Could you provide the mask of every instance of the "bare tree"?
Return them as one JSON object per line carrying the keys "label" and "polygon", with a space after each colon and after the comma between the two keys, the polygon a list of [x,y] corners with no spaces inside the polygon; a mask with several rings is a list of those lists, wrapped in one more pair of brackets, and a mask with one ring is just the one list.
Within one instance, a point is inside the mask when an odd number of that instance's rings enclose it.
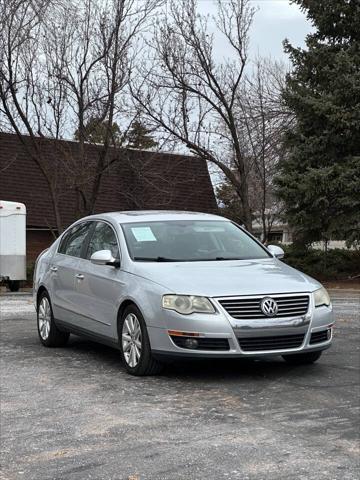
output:
{"label": "bare tree", "polygon": [[[198,14],[196,0],[169,0],[168,9],[157,23],[151,45],[153,54],[150,61],[144,62],[141,71],[142,80],[132,84],[132,95],[147,115],[152,121],[185,145],[189,150],[219,168],[234,187],[242,206],[243,222],[249,231],[252,227],[252,217],[249,196],[249,178],[250,170],[246,153],[243,149],[241,136],[237,116],[238,108],[237,103],[247,61],[248,35],[254,13],[249,0],[241,0],[217,1],[217,14],[214,19]],[[215,50],[219,35],[226,41],[226,56],[220,59]],[[215,23],[215,33],[211,33],[209,25],[210,20]]]}
{"label": "bare tree", "polygon": [[[88,0],[75,2],[70,0],[63,6],[64,14],[53,21],[49,46],[49,55],[53,60],[53,76],[64,83],[74,113],[73,122],[77,133],[78,147],[74,161],[68,161],[70,170],[75,170],[74,184],[78,197],[78,211],[80,215],[93,213],[101,182],[102,175],[111,164],[118,159],[119,155],[110,155],[111,147],[120,148],[123,144],[128,129],[134,116],[130,116],[128,97],[128,85],[137,55],[138,36],[146,30],[157,7],[161,4],[161,0],[145,0],[141,2],[134,0]],[[101,143],[97,158],[90,160],[87,154],[87,144],[92,143],[92,132],[102,128]],[[122,135],[114,136],[114,123],[117,118],[122,128]]]}
{"label": "bare tree", "polygon": [[[1,111],[12,131],[16,132],[31,158],[37,164],[49,185],[58,232],[63,230],[59,204],[65,185],[76,192],[78,216],[93,213],[100,188],[102,176],[112,163],[121,160],[121,156],[113,151],[113,147],[120,148],[133,117],[137,115],[129,101],[128,85],[141,43],[141,36],[151,23],[154,12],[163,0],[48,0],[0,0],[1,43],[6,47],[1,53],[0,80]],[[48,151],[42,151],[42,138],[49,137],[58,140],[71,137],[76,129],[79,144],[75,150],[63,142],[55,142],[53,159]],[[102,127],[102,138],[96,149],[97,155],[88,155],[91,138],[88,126],[90,121],[95,128]],[[113,127],[116,121],[121,126],[122,135],[115,140]]]}
{"label": "bare tree", "polygon": [[238,127],[241,134],[241,143],[248,160],[248,168],[251,173],[249,181],[250,203],[254,219],[262,225],[262,241],[267,242],[269,234],[275,221],[279,219],[281,211],[281,206],[274,196],[273,180],[279,160],[283,154],[282,137],[293,118],[282,104],[281,95],[285,77],[285,68],[283,64],[264,58],[258,58],[254,63],[252,73],[246,77],[241,93],[236,99],[237,109]]}
{"label": "bare tree", "polygon": [[43,135],[43,126],[42,119],[47,109],[44,93],[38,80],[40,51],[43,19],[52,4],[51,0],[39,0],[32,2],[25,0],[0,0],[0,43],[2,47],[0,51],[0,112],[3,126],[8,124],[12,130],[16,132],[28,155],[35,163],[44,177],[49,189],[57,230],[62,232],[62,224],[59,206],[59,198],[63,189],[59,189],[58,175],[60,166],[49,158],[48,153],[44,155],[42,139]]}

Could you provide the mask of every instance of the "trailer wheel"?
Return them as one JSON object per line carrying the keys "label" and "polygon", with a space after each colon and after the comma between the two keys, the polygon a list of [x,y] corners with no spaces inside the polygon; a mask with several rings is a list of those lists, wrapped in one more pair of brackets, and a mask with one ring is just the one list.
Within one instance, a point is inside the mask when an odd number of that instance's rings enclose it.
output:
{"label": "trailer wheel", "polygon": [[16,280],[9,280],[8,283],[8,287],[11,292],[15,292],[19,291],[20,285],[20,281]]}

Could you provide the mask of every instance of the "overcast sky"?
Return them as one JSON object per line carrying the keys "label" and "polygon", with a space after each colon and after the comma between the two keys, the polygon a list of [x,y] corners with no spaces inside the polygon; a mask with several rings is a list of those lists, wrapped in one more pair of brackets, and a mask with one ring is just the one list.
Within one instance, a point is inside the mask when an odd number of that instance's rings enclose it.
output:
{"label": "overcast sky", "polygon": [[[307,20],[305,16],[300,10],[297,5],[290,4],[289,0],[253,0],[253,5],[257,8],[250,36],[250,54],[252,58],[258,54],[262,56],[267,56],[271,55],[274,59],[288,61],[288,57],[283,51],[282,41],[287,37],[294,46],[304,46],[304,41],[306,36],[311,30],[311,25]],[[211,14],[217,12],[213,0],[198,0],[199,10],[202,13],[207,13]]]}

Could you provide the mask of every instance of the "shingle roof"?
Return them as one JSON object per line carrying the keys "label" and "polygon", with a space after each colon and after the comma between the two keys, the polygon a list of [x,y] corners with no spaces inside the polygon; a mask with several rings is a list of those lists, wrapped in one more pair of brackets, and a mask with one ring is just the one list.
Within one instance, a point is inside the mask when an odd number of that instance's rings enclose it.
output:
{"label": "shingle roof", "polygon": [[[110,159],[119,159],[109,167],[103,175],[99,194],[94,213],[112,211],[147,209],[151,210],[170,209],[216,213],[216,203],[212,186],[206,163],[197,157],[173,154],[131,150],[116,150],[112,149],[109,154]],[[27,210],[27,225],[34,227],[55,227],[55,222],[49,188],[39,168],[29,156],[16,134],[0,133],[0,199],[25,203]],[[76,142],[61,141],[56,142],[50,139],[39,139],[41,151],[52,176],[56,180],[60,198],[60,209],[64,228],[76,219],[76,196],[74,192],[74,179],[77,171],[72,167],[76,161],[78,145]],[[86,144],[87,165],[85,170],[89,189],[93,178],[92,172],[100,147]]]}

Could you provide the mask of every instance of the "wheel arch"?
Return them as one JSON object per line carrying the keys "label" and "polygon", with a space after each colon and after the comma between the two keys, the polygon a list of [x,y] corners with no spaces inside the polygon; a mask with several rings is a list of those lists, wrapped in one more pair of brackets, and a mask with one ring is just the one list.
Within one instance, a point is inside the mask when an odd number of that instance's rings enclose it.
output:
{"label": "wheel arch", "polygon": [[120,304],[117,315],[117,330],[118,338],[120,338],[120,334],[119,327],[121,318],[125,310],[128,306],[133,305],[137,308],[138,308],[142,315],[144,319],[144,320],[146,324],[145,318],[139,306],[134,300],[127,298]]}
{"label": "wheel arch", "polygon": [[42,285],[38,288],[36,296],[36,307],[38,307],[40,297],[43,292],[45,292],[49,295],[48,291],[44,285]]}

